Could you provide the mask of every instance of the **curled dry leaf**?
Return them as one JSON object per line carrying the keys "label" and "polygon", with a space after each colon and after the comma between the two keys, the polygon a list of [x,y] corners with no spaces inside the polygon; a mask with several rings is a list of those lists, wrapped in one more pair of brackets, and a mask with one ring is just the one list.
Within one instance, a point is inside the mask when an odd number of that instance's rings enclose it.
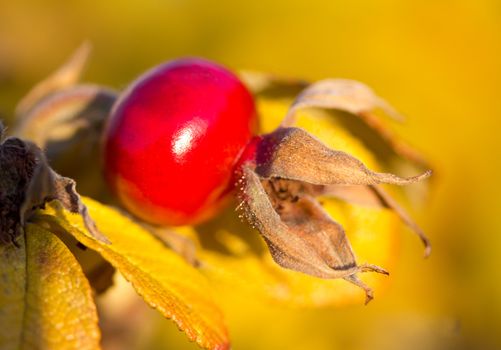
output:
{"label": "curled dry leaf", "polygon": [[68,249],[55,235],[34,224],[28,224],[25,228],[25,234],[18,237],[18,247],[8,244],[0,245],[0,266],[2,266],[0,284],[0,348],[5,350],[26,349],[83,349],[94,350],[99,349],[100,333],[97,320],[97,314],[90,287],[77,261]]}
{"label": "curled dry leaf", "polygon": [[221,310],[217,306],[211,294],[208,280],[176,253],[166,248],[163,243],[154,237],[140,225],[121,213],[88,198],[84,198],[92,216],[113,244],[105,244],[88,234],[80,217],[65,211],[55,202],[49,206],[45,212],[39,211],[32,220],[43,225],[53,232],[68,232],[87,247],[101,254],[103,258],[112,264],[133,286],[139,295],[152,307],[157,309],[162,315],[173,320],[188,337],[206,349],[229,349],[229,341]]}
{"label": "curled dry leaf", "polygon": [[8,137],[0,143],[0,243],[7,244],[11,242],[16,244],[16,239],[22,232],[23,228],[34,209],[44,206],[46,202],[53,200],[59,200],[64,207],[74,213],[79,213],[83,218],[87,228],[92,235],[102,242],[108,242],[107,238],[99,232],[94,222],[89,215],[86,207],[82,202],[76,190],[76,185],[73,180],[59,175],[50,167],[44,154],[35,144],[15,137]]}

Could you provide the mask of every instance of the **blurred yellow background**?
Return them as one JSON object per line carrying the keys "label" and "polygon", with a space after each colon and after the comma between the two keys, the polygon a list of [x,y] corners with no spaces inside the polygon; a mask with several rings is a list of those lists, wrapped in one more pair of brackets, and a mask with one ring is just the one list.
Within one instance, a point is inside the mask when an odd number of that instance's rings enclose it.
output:
{"label": "blurred yellow background", "polygon": [[[143,71],[167,59],[190,55],[204,56],[236,69],[249,69],[314,80],[327,77],[351,78],[367,83],[408,117],[407,125],[399,131],[429,157],[437,170],[434,192],[422,209],[413,213],[434,242],[434,253],[428,261],[421,260],[421,248],[408,232],[403,232],[399,266],[392,273],[390,290],[369,305],[319,309],[292,309],[284,305],[263,304],[249,296],[223,297],[234,349],[394,349],[501,348],[501,273],[498,268],[501,249],[501,187],[496,183],[501,177],[501,149],[499,138],[501,127],[501,2],[497,0],[414,1],[386,0],[231,1],[159,0],[124,1],[0,0],[0,117],[9,120],[17,100],[36,82],[55,69],[85,38],[93,42],[94,52],[84,80],[122,88]],[[148,317],[147,331],[138,331],[146,340],[134,342],[144,348],[195,349],[173,325],[152,312]]]}

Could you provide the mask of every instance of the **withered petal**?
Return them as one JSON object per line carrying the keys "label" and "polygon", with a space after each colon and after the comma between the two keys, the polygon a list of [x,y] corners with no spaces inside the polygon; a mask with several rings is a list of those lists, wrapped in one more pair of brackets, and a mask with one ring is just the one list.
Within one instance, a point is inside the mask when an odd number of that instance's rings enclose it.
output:
{"label": "withered petal", "polygon": [[432,171],[427,171],[419,176],[404,178],[388,173],[378,173],[370,170],[360,161],[347,153],[330,149],[316,138],[302,129],[290,127],[292,128],[280,128],[272,133],[263,136],[263,140],[258,147],[256,163],[257,163],[256,172],[262,177],[268,178],[275,177],[307,182],[311,184],[324,185],[338,184],[349,185],[371,185],[383,183],[398,185],[405,185],[419,181],[430,176]]}

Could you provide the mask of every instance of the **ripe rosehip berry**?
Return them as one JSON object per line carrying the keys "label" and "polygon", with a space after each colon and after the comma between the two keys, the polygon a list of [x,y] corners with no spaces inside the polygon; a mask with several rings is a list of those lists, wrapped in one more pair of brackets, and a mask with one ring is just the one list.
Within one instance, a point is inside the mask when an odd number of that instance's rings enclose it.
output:
{"label": "ripe rosehip berry", "polygon": [[219,65],[202,59],[180,59],[158,66],[137,79],[115,104],[104,133],[104,153],[105,175],[112,189],[127,209],[148,222],[171,225],[194,224],[207,219],[216,213],[230,193],[233,169],[242,151],[257,129],[256,109],[251,94],[235,75]]}

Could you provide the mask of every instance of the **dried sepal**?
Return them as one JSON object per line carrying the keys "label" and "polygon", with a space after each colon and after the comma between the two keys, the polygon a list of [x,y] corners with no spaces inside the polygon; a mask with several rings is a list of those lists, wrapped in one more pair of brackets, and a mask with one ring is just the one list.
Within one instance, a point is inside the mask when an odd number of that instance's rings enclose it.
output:
{"label": "dried sepal", "polygon": [[295,99],[281,125],[283,127],[289,127],[294,125],[298,109],[306,108],[322,108],[339,110],[357,116],[365,126],[362,130],[360,126],[350,125],[363,135],[363,141],[368,143],[376,153],[383,153],[384,158],[391,152],[424,168],[428,167],[428,162],[421,154],[394,134],[381,119],[372,112],[379,108],[395,120],[402,121],[403,117],[387,102],[376,94],[370,87],[358,81],[342,79],[329,79],[316,82],[305,88]]}
{"label": "dried sepal", "polygon": [[53,200],[59,200],[65,208],[74,213],[80,214],[83,218],[89,232],[97,239],[103,242],[108,242],[107,238],[99,232],[75,188],[76,184],[73,180],[59,175],[50,167],[44,154],[35,144],[15,137],[8,137],[0,145],[0,199],[0,242],[5,243],[13,242],[21,232],[34,209],[44,206],[46,202]]}
{"label": "dried sepal", "polygon": [[16,116],[19,118],[23,118],[27,112],[37,104],[40,100],[54,92],[75,84],[79,79],[84,69],[91,51],[91,44],[85,41],[72,55],[67,62],[57,69],[56,71],[32,88],[28,94],[19,102],[16,108]]}
{"label": "dried sepal", "polygon": [[330,186],[309,186],[309,193],[316,196],[328,196],[340,199],[344,201],[358,205],[390,209],[420,238],[425,248],[424,255],[427,258],[431,253],[431,242],[424,232],[401,205],[389,194],[378,185],[359,186],[328,185]]}
{"label": "dried sepal", "polygon": [[343,79],[326,79],[314,83],[310,85],[301,92],[294,101],[282,123],[284,127],[294,125],[296,111],[302,108],[316,107],[342,110],[357,115],[363,114],[378,108],[383,110],[394,119],[400,121],[404,119],[388,102],[376,95],[372,89],[366,85],[358,81]]}
{"label": "dried sepal", "polygon": [[[101,170],[97,161],[100,156],[100,141],[102,128],[116,98],[118,93],[105,87],[87,84],[69,87],[52,94],[41,101],[27,113],[25,117],[18,120],[12,131],[13,135],[33,142],[44,150],[54,169],[65,176],[71,177],[78,182],[81,193],[101,198],[105,192],[105,186],[101,179]],[[82,163],[90,166],[81,167]]]}
{"label": "dried sepal", "polygon": [[[90,45],[86,43],[79,48],[68,62],[48,78],[34,87],[23,100],[11,134],[33,142],[43,149],[51,163],[52,167],[59,173],[71,178],[78,182],[80,192],[104,200],[108,194],[102,178],[101,170],[97,161],[100,157],[100,138],[104,123],[117,97],[118,93],[106,87],[89,84],[81,84],[77,85],[90,51]],[[81,164],[90,164],[86,167],[81,167]]]}
{"label": "dried sepal", "polygon": [[369,170],[363,163],[347,153],[330,149],[313,136],[302,129],[290,127],[291,128],[280,128],[270,134],[263,136],[263,140],[258,147],[256,162],[257,162],[256,172],[263,177],[277,177],[306,182],[311,184],[326,185],[336,184],[349,185],[373,185],[383,183],[398,185],[407,185],[424,179],[432,175],[430,170],[420,175],[408,178],[404,178],[388,173],[379,173]]}
{"label": "dried sepal", "polygon": [[390,209],[397,214],[400,219],[420,238],[425,248],[424,253],[424,258],[429,257],[432,249],[430,240],[421,228],[417,224],[407,212],[404,208],[400,206],[396,200],[380,187],[376,185],[370,186],[373,191],[377,194],[383,206]]}
{"label": "dried sepal", "polygon": [[240,193],[244,214],[249,222],[259,231],[265,240],[272,256],[276,263],[285,268],[297,271],[321,278],[331,279],[342,278],[364,289],[366,293],[366,304],[373,298],[372,290],[357,278],[356,274],[362,272],[374,272],[388,274],[386,270],[377,266],[368,264],[357,264],[350,244],[341,225],[333,221],[314,198],[305,193],[301,183],[275,178],[268,179],[262,178],[249,166],[243,166],[241,182],[243,189]]}
{"label": "dried sepal", "polygon": [[65,150],[86,140],[90,143],[98,139],[104,122],[112,107],[118,94],[111,89],[96,85],[84,84],[69,87],[61,90],[40,101],[21,119],[17,121],[13,134],[24,139],[28,139],[48,151],[51,158],[56,157]]}
{"label": "dried sepal", "polygon": [[388,173],[380,173],[369,170],[362,162],[347,153],[331,149],[302,129],[290,127],[282,127],[257,139],[249,152],[254,155],[243,166],[239,193],[246,218],[262,234],[274,259],[280,266],[321,278],[342,278],[365,290],[367,303],[373,296],[372,290],[358,278],[357,273],[370,271],[387,274],[385,270],[377,266],[368,264],[357,264],[354,253],[342,227],[327,214],[315,197],[321,195],[336,195],[348,200],[392,209],[422,238],[428,254],[430,247],[428,239],[402,208],[377,185],[382,183],[398,185],[405,185],[417,182],[430,176],[431,171],[409,178],[404,178]]}

